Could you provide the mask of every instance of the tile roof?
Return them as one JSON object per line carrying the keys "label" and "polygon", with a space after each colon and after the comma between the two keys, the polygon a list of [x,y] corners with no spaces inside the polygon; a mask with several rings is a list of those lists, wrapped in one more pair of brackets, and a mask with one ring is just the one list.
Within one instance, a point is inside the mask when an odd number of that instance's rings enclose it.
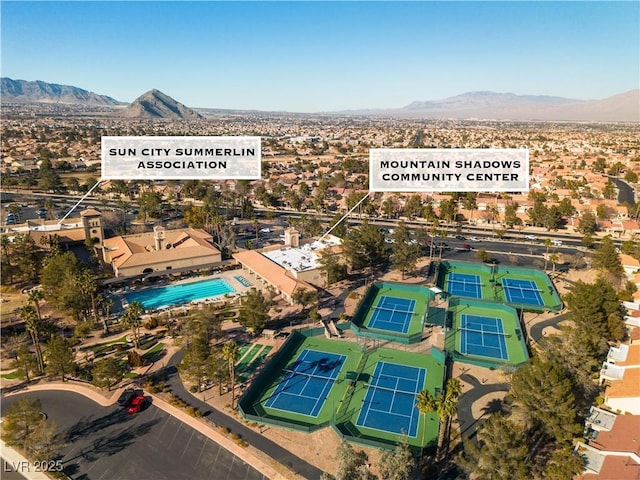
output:
{"label": "tile roof", "polygon": [[299,288],[311,290],[316,290],[305,282],[293,278],[287,270],[255,250],[248,250],[246,251],[233,254],[234,258],[257,274],[280,291],[291,297],[295,291]]}
{"label": "tile roof", "polygon": [[622,379],[613,381],[607,386],[605,395],[607,399],[622,398],[633,398],[637,397],[640,398],[640,368],[626,368]]}

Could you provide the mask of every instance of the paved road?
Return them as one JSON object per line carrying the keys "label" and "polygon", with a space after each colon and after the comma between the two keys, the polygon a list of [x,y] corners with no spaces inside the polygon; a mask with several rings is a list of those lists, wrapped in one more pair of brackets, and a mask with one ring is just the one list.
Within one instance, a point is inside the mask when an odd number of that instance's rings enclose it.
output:
{"label": "paved road", "polygon": [[461,432],[462,435],[467,438],[473,437],[477,433],[478,424],[483,417],[500,410],[501,404],[500,400],[489,404],[480,417],[476,419],[472,414],[472,406],[474,402],[488,394],[495,392],[507,392],[509,389],[509,384],[504,383],[498,384],[490,384],[484,385],[475,377],[465,373],[458,378],[463,381],[472,385],[473,388],[460,396],[457,408]]}
{"label": "paved road", "polygon": [[60,450],[65,473],[74,479],[91,480],[171,480],[182,479],[205,480],[213,479],[240,480],[266,480],[263,475],[206,437],[155,406],[150,405],[137,415],[129,415],[118,406],[104,407],[77,393],[60,391],[42,391],[3,398],[1,404],[3,411],[24,395],[41,399],[43,412],[56,423],[61,433]]}
{"label": "paved road", "polygon": [[301,459],[272,441],[264,437],[237,421],[200,400],[185,389],[178,375],[176,366],[181,361],[183,352],[179,351],[168,360],[166,371],[167,375],[167,382],[173,393],[202,411],[208,419],[216,424],[227,428],[232,432],[241,435],[248,443],[262,451],[280,463],[288,467],[305,478],[311,480],[318,480],[323,472],[319,469]]}

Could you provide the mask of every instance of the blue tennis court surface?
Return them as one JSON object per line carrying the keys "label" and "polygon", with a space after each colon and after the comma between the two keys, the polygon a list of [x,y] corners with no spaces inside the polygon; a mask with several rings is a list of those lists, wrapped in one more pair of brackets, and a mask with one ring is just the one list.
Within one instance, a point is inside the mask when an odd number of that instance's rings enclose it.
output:
{"label": "blue tennis court surface", "polygon": [[482,298],[481,289],[481,283],[479,275],[457,273],[449,273],[448,280],[447,290],[450,295],[469,297],[474,298]]}
{"label": "blue tennis court surface", "polygon": [[416,396],[423,388],[427,369],[379,361],[376,365],[371,381],[368,387],[356,425],[397,434],[404,434],[410,437],[417,437],[419,411],[415,408]]}
{"label": "blue tennis court surface", "polygon": [[461,314],[461,354],[477,355],[505,360],[509,359],[508,358],[505,335],[501,319],[497,318]]}
{"label": "blue tennis court surface", "polygon": [[374,308],[373,314],[368,324],[368,328],[379,329],[402,333],[407,333],[411,320],[411,318],[415,310],[415,300],[388,296],[381,296],[377,304]]}
{"label": "blue tennis court surface", "polygon": [[535,282],[530,280],[523,280],[506,278],[502,278],[502,284],[505,294],[507,302],[512,303],[522,303],[542,306],[544,303]]}
{"label": "blue tennis court surface", "polygon": [[266,402],[264,406],[272,408],[309,416],[317,417],[338,375],[347,356],[308,349],[304,349],[281,380],[276,389]]}

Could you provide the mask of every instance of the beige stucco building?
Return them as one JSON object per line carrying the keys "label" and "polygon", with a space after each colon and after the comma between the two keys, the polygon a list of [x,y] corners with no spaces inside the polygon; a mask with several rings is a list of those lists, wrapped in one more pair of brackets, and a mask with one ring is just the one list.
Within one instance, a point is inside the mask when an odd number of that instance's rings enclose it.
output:
{"label": "beige stucco building", "polygon": [[103,255],[104,261],[112,266],[116,277],[129,276],[159,272],[198,270],[213,267],[221,262],[221,252],[213,244],[212,236],[204,230],[190,228],[171,230],[165,230],[164,227],[156,226],[153,232],[115,237],[104,240]]}

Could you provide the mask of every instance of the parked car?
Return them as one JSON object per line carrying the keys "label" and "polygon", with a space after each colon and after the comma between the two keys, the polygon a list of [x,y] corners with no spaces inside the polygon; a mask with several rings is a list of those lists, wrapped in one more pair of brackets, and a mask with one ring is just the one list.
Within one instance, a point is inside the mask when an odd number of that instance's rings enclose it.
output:
{"label": "parked car", "polygon": [[118,399],[117,402],[119,406],[125,407],[129,406],[129,405],[132,400],[136,395],[135,390],[133,389],[125,389],[121,394]]}
{"label": "parked car", "polygon": [[479,242],[480,240],[480,239],[474,236],[470,236],[468,240],[474,242]]}
{"label": "parked car", "polygon": [[462,249],[468,251],[472,250],[471,249],[471,245],[467,243],[465,243],[462,245]]}
{"label": "parked car", "polygon": [[564,243],[560,240],[555,239],[550,242],[555,246],[560,246]]}
{"label": "parked car", "polygon": [[530,240],[537,240],[538,238],[537,236],[533,235],[525,235],[525,239]]}
{"label": "parked car", "polygon": [[455,237],[454,238],[458,240],[466,240],[466,238],[462,235],[455,235]]}
{"label": "parked car", "polygon": [[261,233],[269,233],[272,231],[268,228],[263,228],[259,230]]}
{"label": "parked car", "polygon": [[142,408],[146,400],[144,395],[136,395],[130,402],[127,411],[130,414],[134,414],[139,412]]}

